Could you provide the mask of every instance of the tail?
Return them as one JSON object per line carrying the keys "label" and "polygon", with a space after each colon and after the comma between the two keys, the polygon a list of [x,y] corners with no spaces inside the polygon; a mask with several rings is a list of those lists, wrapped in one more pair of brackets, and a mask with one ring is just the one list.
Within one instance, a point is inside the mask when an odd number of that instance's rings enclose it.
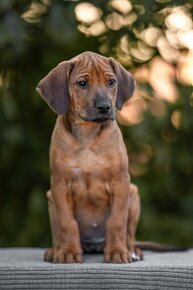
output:
{"label": "tail", "polygon": [[167,245],[149,241],[136,241],[134,246],[142,250],[147,250],[161,252],[168,252],[185,251],[189,249],[187,248],[174,245]]}

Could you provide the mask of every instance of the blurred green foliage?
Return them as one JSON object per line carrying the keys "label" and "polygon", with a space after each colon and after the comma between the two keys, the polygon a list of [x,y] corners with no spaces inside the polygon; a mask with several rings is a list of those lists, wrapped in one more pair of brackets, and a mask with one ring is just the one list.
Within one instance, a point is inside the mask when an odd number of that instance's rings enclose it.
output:
{"label": "blurred green foliage", "polygon": [[[165,22],[166,18],[174,7],[182,7],[187,15],[192,15],[192,1],[148,0],[134,0],[125,12],[119,10],[111,1],[104,0],[86,1],[95,8],[96,20],[85,20],[88,14],[83,15],[82,21],[78,15],[77,5],[84,4],[84,1],[18,0],[0,0],[0,147],[0,246],[48,246],[50,242],[50,233],[45,192],[49,187],[49,166],[48,155],[50,139],[56,116],[35,92],[36,85],[48,72],[60,62],[70,58],[86,50],[90,50],[114,57],[119,60],[129,69],[139,68],[144,64],[148,65],[155,56],[168,57],[156,46],[151,46],[144,42],[140,35],[146,29],[152,26],[158,28],[164,36],[167,29]],[[193,129],[192,87],[181,83],[176,79],[175,84],[179,97],[175,102],[163,101],[165,113],[161,116],[156,116],[148,109],[143,114],[143,121],[129,127],[121,127],[131,160],[131,165],[135,166],[135,159],[140,170],[132,175],[133,180],[140,188],[142,204],[142,213],[138,233],[138,238],[189,246],[193,244],[193,185],[192,181],[193,165]],[[171,115],[177,111],[181,113],[181,124],[179,128],[175,128],[171,121]],[[141,44],[150,53],[138,58],[136,53],[132,52],[140,49]],[[121,50],[120,41],[126,36],[129,46],[128,51]],[[148,93],[155,94],[148,82],[139,84]],[[136,158],[146,152],[148,147],[151,152],[150,157],[145,161]],[[175,51],[188,51],[189,47],[175,46]],[[97,21],[101,21],[99,27],[90,29]],[[175,67],[177,63],[173,59],[170,64]],[[120,0],[124,6],[125,1]]]}

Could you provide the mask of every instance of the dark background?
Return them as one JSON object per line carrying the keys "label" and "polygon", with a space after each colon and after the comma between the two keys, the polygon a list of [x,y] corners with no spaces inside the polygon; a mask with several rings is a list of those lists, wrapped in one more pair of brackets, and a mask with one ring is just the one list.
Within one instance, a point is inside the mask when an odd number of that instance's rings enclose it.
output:
{"label": "dark background", "polygon": [[41,0],[37,1],[19,0],[0,0],[0,7],[0,246],[32,246],[45,247],[50,244],[50,233],[45,192],[49,187],[49,166],[48,155],[50,139],[56,116],[35,91],[37,83],[54,67],[61,61],[69,59],[85,50],[89,50],[108,56],[112,56],[134,74],[137,81],[137,87],[135,95],[125,106],[118,118],[121,123],[126,125],[121,127],[130,158],[130,170],[133,181],[140,187],[142,211],[137,237],[141,240],[150,240],[187,246],[193,246],[193,96],[192,92],[193,78],[193,46],[192,1],[146,0],[129,1],[125,0],[71,1],[61,1]]}

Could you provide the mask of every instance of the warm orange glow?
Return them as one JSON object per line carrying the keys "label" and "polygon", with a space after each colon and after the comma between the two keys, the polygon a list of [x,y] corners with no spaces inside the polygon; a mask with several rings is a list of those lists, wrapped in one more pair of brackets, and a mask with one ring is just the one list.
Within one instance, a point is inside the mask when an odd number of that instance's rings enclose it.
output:
{"label": "warm orange glow", "polygon": [[137,19],[137,14],[134,12],[133,12],[129,13],[129,14],[124,16],[124,22],[125,26],[128,26],[134,23]]}
{"label": "warm orange glow", "polygon": [[190,30],[193,26],[192,21],[192,17],[188,14],[187,14],[185,6],[180,6],[173,9],[172,8],[171,14],[170,14],[166,17],[165,22],[166,26],[171,30],[176,32],[177,31],[185,31]]}
{"label": "warm orange glow", "polygon": [[33,1],[29,8],[29,9],[20,16],[26,21],[30,23],[37,23],[41,21],[41,20],[40,16],[45,13],[46,13],[47,9],[46,5],[47,6],[49,6],[50,2],[48,1],[44,1],[45,5],[39,4],[41,3],[34,2]]}
{"label": "warm orange glow", "polygon": [[155,92],[156,97],[173,103],[177,100],[178,94],[175,84],[175,70],[172,65],[171,65],[160,58],[158,57],[153,59],[151,63],[151,67],[149,77],[149,81],[151,85]]}
{"label": "warm orange glow", "polygon": [[88,2],[84,2],[79,4],[78,4],[75,9],[75,12],[77,20],[84,23],[91,24],[95,22],[101,18],[102,14],[103,14],[101,9],[96,7],[92,4]]}
{"label": "warm orange glow", "polygon": [[107,27],[109,27],[111,29],[116,31],[117,30],[118,30],[125,24],[123,16],[115,12],[114,12],[110,14],[109,14],[106,19],[106,23]]}
{"label": "warm orange glow", "polygon": [[142,38],[149,46],[156,47],[157,45],[158,40],[162,33],[161,29],[160,29],[156,27],[150,27],[146,29],[142,32]]}
{"label": "warm orange glow", "polygon": [[126,54],[119,48],[121,47],[117,47],[116,51],[116,55],[118,60],[123,66],[125,65],[127,66],[132,64],[132,60],[131,59],[130,54]]}
{"label": "warm orange glow", "polygon": [[111,2],[110,0],[110,5],[115,9],[121,13],[123,14],[127,14],[132,10],[132,6],[130,2],[127,0],[112,0]]}
{"label": "warm orange glow", "polygon": [[93,36],[98,36],[104,33],[107,29],[103,21],[102,20],[98,20],[100,21],[97,21],[88,27],[87,27],[83,24],[79,24],[78,27],[79,30],[84,33],[88,36],[92,35]]}
{"label": "warm orange glow", "polygon": [[192,49],[193,51],[193,29],[191,30],[189,30],[185,32],[178,32],[177,35],[179,41],[181,45],[183,45],[189,49]]}
{"label": "warm orange glow", "polygon": [[143,112],[146,110],[147,106],[147,105],[144,99],[140,97],[137,96],[137,92],[132,98],[132,99],[127,101],[124,105],[121,111],[118,111],[117,114],[118,121],[120,124],[127,125],[132,125],[140,123],[143,119]]}
{"label": "warm orange glow", "polygon": [[161,36],[158,40],[157,45],[158,51],[159,49],[160,54],[166,61],[170,63],[173,62],[177,62],[179,58],[179,53],[177,49],[171,46],[168,40],[165,36]]}
{"label": "warm orange glow", "polygon": [[120,47],[123,52],[127,54],[130,54],[130,44],[129,43],[127,34],[123,36],[120,40]]}
{"label": "warm orange glow", "polygon": [[180,111],[176,110],[177,111],[174,111],[171,117],[171,121],[173,125],[176,129],[179,129],[181,127],[182,119],[182,115]]}
{"label": "warm orange glow", "polygon": [[160,117],[159,118],[164,116],[166,112],[166,108],[164,103],[163,100],[155,98],[152,97],[152,100],[148,102],[148,108],[152,115],[156,117]]}
{"label": "warm orange glow", "polygon": [[[139,84],[134,96],[124,106],[121,112],[118,112],[118,119],[120,123],[127,125],[133,125],[142,122],[145,110],[147,110],[156,117],[163,117],[166,112],[165,101],[173,103],[177,101],[178,97],[178,91],[175,82],[177,80],[188,85],[193,85],[193,26],[192,17],[188,11],[187,5],[175,7],[167,7],[159,12],[165,17],[165,30],[155,26],[150,26],[142,31],[135,29],[133,31],[139,40],[132,42],[126,32],[120,39],[119,43],[114,49],[117,60],[123,65],[128,67],[133,65],[133,60],[140,63],[146,62],[146,65],[139,66],[134,72],[135,78]],[[111,0],[108,5],[111,11],[103,21],[102,16],[102,11],[90,2],[83,2],[77,5],[75,9],[76,16],[80,23],[77,28],[88,36],[101,36],[109,29],[117,31],[124,27],[130,27],[137,20],[138,16],[135,12],[131,3],[127,0]],[[171,122],[176,129],[181,126],[181,114],[177,111],[171,115]],[[108,53],[108,45],[104,40],[99,49],[102,54]],[[153,89],[152,93],[139,87],[141,83],[149,83]],[[167,132],[163,132],[162,136],[164,140],[171,141],[173,137]],[[143,6],[137,5],[139,14],[143,14],[145,10]],[[160,52],[160,57],[153,57],[156,49]]]}
{"label": "warm orange glow", "polygon": [[104,33],[107,29],[107,28],[104,23],[101,19],[103,13],[101,9],[96,7],[92,4],[88,2],[85,2],[78,4],[75,9],[75,12],[77,20],[81,22],[80,23],[78,26],[78,28],[80,31],[88,36],[98,36]]}
{"label": "warm orange glow", "polygon": [[193,50],[191,50],[186,54],[181,56],[179,63],[178,76],[179,81],[180,81],[185,84],[193,86]]}

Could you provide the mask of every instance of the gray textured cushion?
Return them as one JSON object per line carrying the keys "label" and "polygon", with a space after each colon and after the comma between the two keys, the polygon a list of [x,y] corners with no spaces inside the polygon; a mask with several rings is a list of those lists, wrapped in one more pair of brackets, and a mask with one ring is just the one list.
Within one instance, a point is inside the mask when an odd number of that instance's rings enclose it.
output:
{"label": "gray textured cushion", "polygon": [[130,264],[104,264],[102,255],[84,255],[84,263],[80,264],[65,264],[67,265],[47,263],[42,261],[43,249],[22,249],[10,249],[0,249],[0,289],[89,289],[147,289],[193,289],[193,250],[185,252],[173,253],[157,253],[145,252],[145,260],[141,262],[137,262]]}

